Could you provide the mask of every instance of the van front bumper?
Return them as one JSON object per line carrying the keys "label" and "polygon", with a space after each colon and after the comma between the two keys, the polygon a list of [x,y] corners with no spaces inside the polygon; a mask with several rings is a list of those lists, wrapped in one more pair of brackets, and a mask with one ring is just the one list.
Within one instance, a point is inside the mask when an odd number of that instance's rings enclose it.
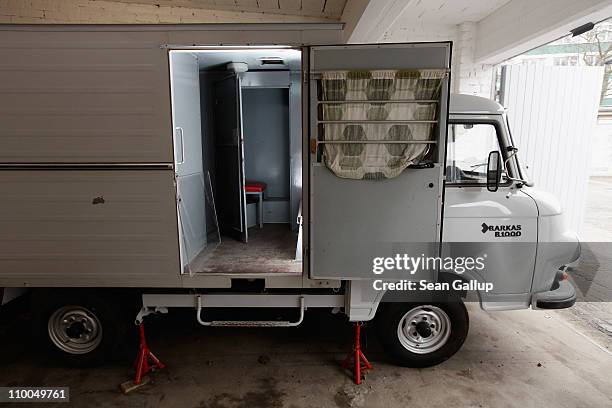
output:
{"label": "van front bumper", "polygon": [[556,278],[551,290],[534,294],[531,303],[533,308],[538,309],[561,309],[568,308],[574,305],[577,297],[575,289],[568,279],[564,279],[562,271],[561,273],[557,273]]}

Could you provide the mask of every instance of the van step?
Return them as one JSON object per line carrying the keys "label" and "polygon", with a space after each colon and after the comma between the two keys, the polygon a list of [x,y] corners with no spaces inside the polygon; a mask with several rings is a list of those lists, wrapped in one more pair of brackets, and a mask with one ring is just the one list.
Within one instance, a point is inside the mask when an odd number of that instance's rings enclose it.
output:
{"label": "van step", "polygon": [[199,322],[201,324],[206,326],[217,327],[291,327],[296,326],[300,324],[300,322],[278,321],[235,321],[221,321]]}
{"label": "van step", "polygon": [[299,305],[300,313],[299,318],[296,322],[286,321],[243,321],[239,320],[219,321],[204,321],[202,317],[203,301],[203,296],[197,296],[196,318],[199,323],[204,326],[221,327],[294,327],[299,325],[303,322],[305,307],[304,296],[299,296]]}

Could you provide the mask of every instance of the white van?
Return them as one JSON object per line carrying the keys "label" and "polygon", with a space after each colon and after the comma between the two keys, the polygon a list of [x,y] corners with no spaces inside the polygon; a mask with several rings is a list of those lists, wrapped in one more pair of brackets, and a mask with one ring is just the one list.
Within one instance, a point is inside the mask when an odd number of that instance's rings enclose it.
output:
{"label": "white van", "polygon": [[[88,363],[102,361],[120,342],[126,322],[141,321],[146,315],[176,307],[191,308],[202,325],[287,327],[301,324],[306,308],[321,307],[345,313],[350,321],[375,321],[384,347],[397,364],[428,367],[451,357],[461,346],[468,332],[468,316],[461,298],[475,291],[484,310],[570,307],[577,297],[561,268],[579,257],[577,236],[567,229],[557,200],[530,187],[521,168],[502,106],[476,96],[450,95],[451,43],[341,45],[341,26],[332,24],[248,24],[242,25],[120,26],[0,26],[0,189],[0,283],[6,300],[24,288],[31,291],[37,328],[44,342],[66,359]],[[292,309],[286,320],[256,320],[243,318],[250,309]],[[236,321],[210,318],[216,308],[234,308]]]}

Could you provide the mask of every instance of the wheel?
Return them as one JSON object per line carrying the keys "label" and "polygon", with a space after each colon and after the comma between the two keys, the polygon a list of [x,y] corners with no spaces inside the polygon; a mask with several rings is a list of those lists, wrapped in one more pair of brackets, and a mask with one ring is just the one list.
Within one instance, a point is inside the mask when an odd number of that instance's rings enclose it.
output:
{"label": "wheel", "polygon": [[106,301],[101,297],[91,292],[76,291],[54,291],[35,293],[32,305],[32,310],[34,314],[34,333],[52,354],[71,365],[82,366],[96,366],[108,361],[121,343],[121,338],[128,326],[125,320],[121,318],[119,302],[115,299]]}
{"label": "wheel", "polygon": [[390,303],[382,305],[377,315],[375,322],[378,336],[386,352],[393,361],[400,366],[413,367],[428,367],[441,363],[455,354],[463,344],[467,336],[469,325],[469,318],[464,303],[459,299],[455,301],[442,303]]}

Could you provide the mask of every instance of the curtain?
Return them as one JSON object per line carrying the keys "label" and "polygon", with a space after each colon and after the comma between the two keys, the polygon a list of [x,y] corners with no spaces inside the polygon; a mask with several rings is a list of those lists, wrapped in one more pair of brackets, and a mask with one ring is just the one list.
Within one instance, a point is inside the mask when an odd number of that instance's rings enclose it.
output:
{"label": "curtain", "polygon": [[[336,71],[322,72],[319,100],[326,103],[320,103],[319,118],[324,122],[320,127],[322,134],[321,141],[370,141],[431,141],[434,137],[435,123],[419,123],[409,122],[397,123],[391,121],[436,121],[438,107],[436,102],[403,102],[413,100],[439,100],[442,80],[446,75],[447,70],[404,70],[400,71]],[[323,156],[325,165],[339,177],[355,179],[379,179],[396,177],[409,165],[420,161],[427,153],[429,145],[418,143],[403,144],[399,143],[356,143],[348,144],[324,143]],[[396,99],[401,102],[390,102]],[[330,121],[338,123],[324,123]]]}

